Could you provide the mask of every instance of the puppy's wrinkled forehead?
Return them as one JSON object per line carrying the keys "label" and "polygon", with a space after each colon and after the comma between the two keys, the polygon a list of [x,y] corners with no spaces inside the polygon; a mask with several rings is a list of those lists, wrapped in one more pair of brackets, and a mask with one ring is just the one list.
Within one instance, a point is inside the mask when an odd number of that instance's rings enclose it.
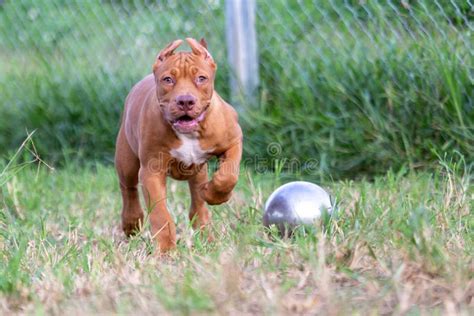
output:
{"label": "puppy's wrinkled forehead", "polygon": [[177,52],[171,56],[158,68],[158,72],[162,73],[167,72],[171,74],[176,77],[192,77],[196,75],[201,71],[204,71],[210,75],[213,75],[213,70],[205,60],[200,56],[194,54],[190,52]]}

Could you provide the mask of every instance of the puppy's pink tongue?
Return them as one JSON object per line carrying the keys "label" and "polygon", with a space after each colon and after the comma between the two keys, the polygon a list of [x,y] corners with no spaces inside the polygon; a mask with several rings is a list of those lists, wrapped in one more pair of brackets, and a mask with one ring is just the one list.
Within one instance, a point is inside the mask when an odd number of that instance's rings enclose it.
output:
{"label": "puppy's pink tongue", "polygon": [[181,131],[187,132],[185,131],[192,131],[197,128],[198,124],[197,118],[192,120],[179,120],[173,124],[174,127]]}

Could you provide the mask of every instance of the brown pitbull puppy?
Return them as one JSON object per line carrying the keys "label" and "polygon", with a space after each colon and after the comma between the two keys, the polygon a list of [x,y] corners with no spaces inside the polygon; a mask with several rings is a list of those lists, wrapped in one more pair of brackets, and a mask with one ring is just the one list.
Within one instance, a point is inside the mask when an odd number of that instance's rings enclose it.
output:
{"label": "brown pitbull puppy", "polygon": [[[175,225],[166,205],[166,177],[170,176],[175,179],[188,181],[192,200],[189,215],[194,228],[205,229],[210,222],[210,215],[205,202],[212,205],[227,202],[238,179],[242,148],[242,134],[236,111],[214,91],[214,84],[216,65],[208,51],[205,41],[198,42],[190,38],[186,38],[193,52],[173,52],[183,41],[177,39],[160,52],[153,67],[153,74],[148,75],[133,87],[126,100],[121,125],[116,144],[115,163],[119,178],[123,202],[122,219],[122,227],[126,235],[131,235],[139,229],[143,222],[144,214],[140,206],[137,185],[140,180],[146,204],[150,212],[149,217],[153,236],[157,241],[159,251],[164,252],[176,247],[176,232]],[[212,180],[208,182],[207,161],[213,156],[219,157],[219,168],[214,174]]]}

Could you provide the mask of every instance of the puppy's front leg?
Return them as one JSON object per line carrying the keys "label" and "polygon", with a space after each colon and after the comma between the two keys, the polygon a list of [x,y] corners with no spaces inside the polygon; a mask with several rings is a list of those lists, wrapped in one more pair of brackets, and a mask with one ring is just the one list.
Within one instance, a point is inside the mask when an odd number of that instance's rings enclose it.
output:
{"label": "puppy's front leg", "polygon": [[219,167],[213,176],[212,180],[204,184],[201,188],[200,194],[206,202],[211,205],[221,204],[229,200],[233,189],[237,183],[240,169],[240,164],[242,153],[242,142],[239,141],[227,150],[220,158]]}
{"label": "puppy's front leg", "polygon": [[142,166],[139,173],[140,181],[143,186],[143,192],[148,211],[151,210],[149,216],[151,227],[151,232],[158,244],[159,252],[166,252],[176,247],[176,229],[175,224],[166,206],[166,172],[153,170],[144,166]]}

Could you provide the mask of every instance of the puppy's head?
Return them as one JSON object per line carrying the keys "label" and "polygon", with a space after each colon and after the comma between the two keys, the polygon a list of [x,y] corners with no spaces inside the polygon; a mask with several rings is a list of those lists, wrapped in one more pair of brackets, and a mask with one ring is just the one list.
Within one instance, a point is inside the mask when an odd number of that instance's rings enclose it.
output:
{"label": "puppy's head", "polygon": [[180,52],[174,53],[174,50],[181,45],[182,40],[177,40],[171,43],[158,54],[156,61],[153,67],[157,90],[157,95],[160,107],[165,119],[168,121],[175,131],[185,134],[194,132],[198,130],[200,122],[205,118],[206,112],[210,104],[214,89],[214,81],[216,69],[216,65],[212,57],[208,52],[206,43],[203,39],[199,42],[191,38],[187,38],[186,40],[191,48],[192,52]]}

